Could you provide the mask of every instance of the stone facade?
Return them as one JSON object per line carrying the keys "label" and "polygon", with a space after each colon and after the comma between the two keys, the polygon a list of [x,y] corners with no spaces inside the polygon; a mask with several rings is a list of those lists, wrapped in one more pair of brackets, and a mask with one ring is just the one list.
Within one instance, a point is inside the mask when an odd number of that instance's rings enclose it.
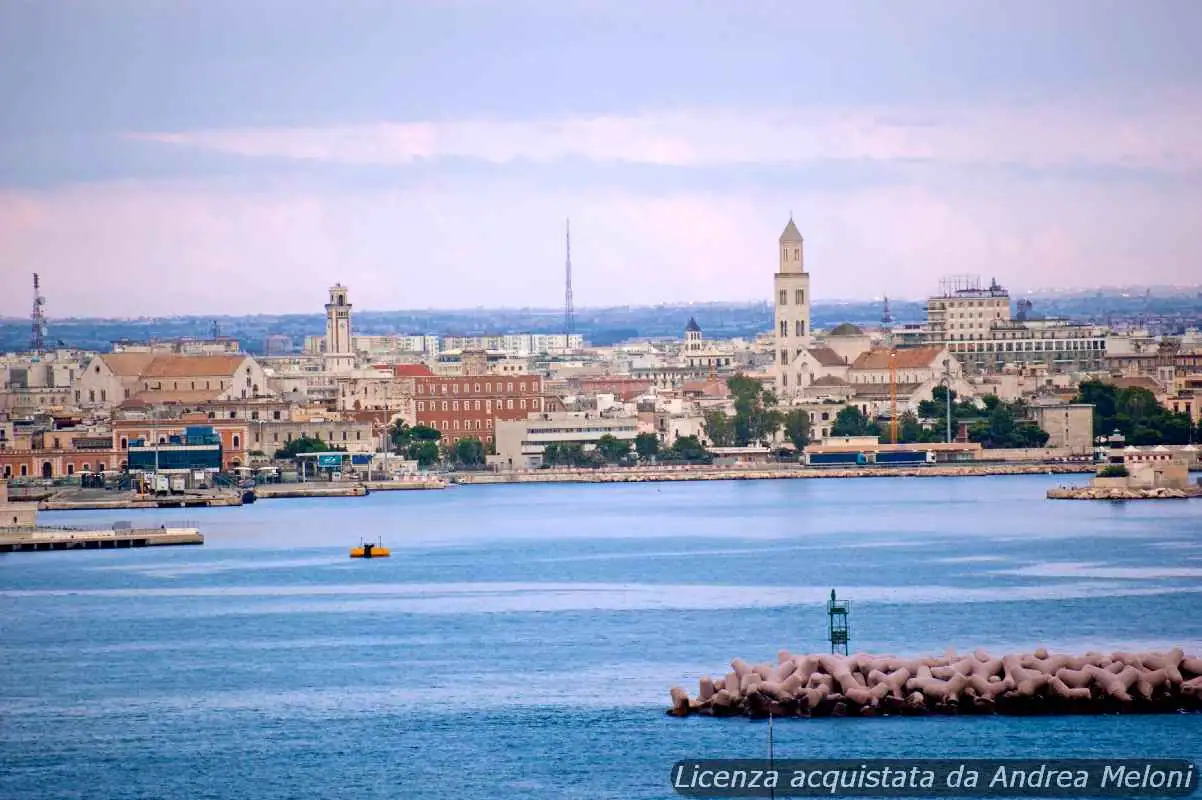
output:
{"label": "stone facade", "polygon": [[777,396],[783,398],[791,397],[806,386],[807,379],[802,369],[804,362],[798,357],[810,347],[811,338],[810,323],[810,278],[805,269],[803,239],[791,217],[779,239],[779,265],[775,275],[773,292],[775,348],[774,357],[774,375]]}

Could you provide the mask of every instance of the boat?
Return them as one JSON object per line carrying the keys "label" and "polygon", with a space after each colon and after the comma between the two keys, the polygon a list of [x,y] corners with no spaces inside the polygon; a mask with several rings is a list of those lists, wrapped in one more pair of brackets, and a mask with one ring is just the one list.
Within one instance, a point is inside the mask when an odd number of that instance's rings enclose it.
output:
{"label": "boat", "polygon": [[350,554],[350,558],[365,558],[365,559],[390,557],[390,551],[382,545],[382,541],[378,540],[376,543],[364,542],[362,539],[360,545],[351,549]]}

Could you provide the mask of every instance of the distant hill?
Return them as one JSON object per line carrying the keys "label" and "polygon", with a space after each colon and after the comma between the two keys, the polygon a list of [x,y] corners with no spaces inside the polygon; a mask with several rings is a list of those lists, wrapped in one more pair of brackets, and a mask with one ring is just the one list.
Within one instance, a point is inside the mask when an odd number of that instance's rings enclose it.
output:
{"label": "distant hill", "polygon": [[[318,313],[289,315],[205,316],[151,318],[135,320],[89,319],[50,320],[47,343],[63,342],[65,346],[104,351],[117,339],[139,340],[210,336],[215,320],[223,336],[235,337],[246,352],[262,354],[268,334],[288,335],[299,351],[305,336],[324,333],[324,315]],[[765,302],[681,304],[577,309],[575,329],[591,344],[606,345],[633,338],[681,337],[689,316],[695,317],[708,338],[750,337],[772,328],[772,307]],[[555,309],[475,309],[446,311],[439,310],[357,311],[354,315],[354,331],[360,334],[420,333],[440,335],[460,335],[529,332],[554,333],[563,332],[562,311]],[[1165,296],[1117,293],[1030,294],[1034,316],[1062,316],[1083,321],[1107,323],[1141,320],[1157,323],[1169,333],[1192,326],[1202,326],[1202,295],[1191,291]],[[812,310],[814,328],[829,328],[846,321],[861,326],[879,326],[882,309],[880,302],[816,303]],[[28,347],[30,329],[28,320],[0,319],[0,352],[20,351]],[[924,301],[889,301],[895,324],[922,322],[926,318]]]}

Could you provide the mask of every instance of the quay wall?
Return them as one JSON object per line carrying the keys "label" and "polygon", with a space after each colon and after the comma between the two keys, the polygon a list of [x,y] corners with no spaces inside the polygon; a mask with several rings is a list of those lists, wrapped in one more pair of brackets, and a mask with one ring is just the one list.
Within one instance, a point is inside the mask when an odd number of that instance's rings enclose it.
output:
{"label": "quay wall", "polygon": [[583,483],[713,480],[750,480],[806,478],[891,477],[960,477],[967,476],[1093,473],[1096,468],[1094,464],[1078,463],[1031,464],[966,463],[894,467],[873,466],[840,468],[819,468],[789,465],[687,466],[593,469],[558,469],[456,474],[453,479],[458,483],[473,484],[576,482]]}

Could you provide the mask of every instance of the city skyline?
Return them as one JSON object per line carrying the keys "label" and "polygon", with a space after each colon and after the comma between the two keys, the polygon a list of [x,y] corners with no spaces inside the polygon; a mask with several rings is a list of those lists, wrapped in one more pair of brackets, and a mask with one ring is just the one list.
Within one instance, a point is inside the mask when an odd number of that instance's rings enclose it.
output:
{"label": "city skyline", "polygon": [[11,101],[0,138],[0,316],[28,315],[31,272],[41,273],[49,318],[308,313],[335,280],[350,285],[360,309],[561,308],[563,293],[563,219],[571,216],[576,307],[768,300],[779,233],[791,211],[805,239],[815,303],[927,296],[943,274],[971,271],[1015,287],[1196,283],[1202,258],[1191,226],[1202,204],[1202,148],[1191,134],[1202,125],[1202,70],[1190,54],[1189,34],[1202,20],[1195,3],[1166,1],[1140,5],[1084,3],[911,3],[902,12],[882,3],[746,5],[668,2],[636,11],[586,1],[555,9],[529,2],[497,7],[471,0],[386,5],[364,1],[344,5],[218,2],[195,8],[118,3],[92,8],[55,2],[0,8],[0,87]]}

